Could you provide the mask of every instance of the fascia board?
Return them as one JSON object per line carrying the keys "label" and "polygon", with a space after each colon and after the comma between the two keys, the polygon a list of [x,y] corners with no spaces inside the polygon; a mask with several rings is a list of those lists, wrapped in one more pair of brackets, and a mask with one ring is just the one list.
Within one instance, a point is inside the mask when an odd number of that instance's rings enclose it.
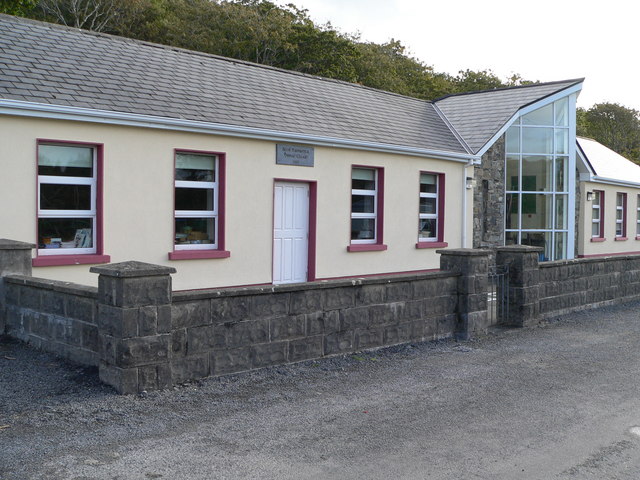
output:
{"label": "fascia board", "polygon": [[127,126],[211,134],[274,141],[298,142],[318,146],[353,149],[425,157],[465,163],[479,160],[480,156],[467,153],[459,153],[419,148],[330,137],[318,136],[240,126],[128,113],[77,107],[65,106],[4,99],[0,99],[0,114],[62,120],[66,120]]}
{"label": "fascia board", "polygon": [[582,81],[576,84],[546,97],[540,100],[527,105],[519,109],[503,126],[476,154],[477,155],[482,156],[506,131],[519,117],[553,102],[559,99],[580,91],[582,87]]}

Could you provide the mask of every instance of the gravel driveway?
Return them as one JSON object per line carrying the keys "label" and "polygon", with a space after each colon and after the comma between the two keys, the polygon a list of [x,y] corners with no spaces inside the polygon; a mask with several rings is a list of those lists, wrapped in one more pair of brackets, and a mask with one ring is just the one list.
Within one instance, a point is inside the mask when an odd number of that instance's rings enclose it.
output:
{"label": "gravel driveway", "polygon": [[498,331],[477,340],[464,342],[449,341],[415,344],[202,381],[165,391],[133,396],[120,396],[98,382],[96,370],[75,366],[7,339],[0,340],[0,480],[55,479],[385,479],[389,478],[426,479],[635,479],[640,478],[640,338],[639,303],[578,313],[531,329]]}

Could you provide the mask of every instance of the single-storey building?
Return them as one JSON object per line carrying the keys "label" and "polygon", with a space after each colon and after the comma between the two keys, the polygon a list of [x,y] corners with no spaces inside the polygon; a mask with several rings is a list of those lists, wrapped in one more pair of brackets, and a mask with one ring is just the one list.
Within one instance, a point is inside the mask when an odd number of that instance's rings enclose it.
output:
{"label": "single-storey building", "polygon": [[596,253],[575,240],[582,225],[576,219],[576,192],[583,190],[576,182],[575,104],[583,79],[577,79],[450,96],[431,102],[351,84],[216,56],[13,17],[0,14],[0,208],[0,237],[36,243],[33,262],[35,276],[92,285],[98,281],[88,268],[96,264],[134,260],[175,267],[174,288],[181,289],[288,283],[438,269],[437,248],[482,247],[516,243],[543,246],[546,260]]}
{"label": "single-storey building", "polygon": [[578,147],[577,153],[580,182],[580,219],[578,256],[585,257],[603,256],[614,254],[640,254],[640,166],[634,163],[594,140],[579,137],[577,141]]}

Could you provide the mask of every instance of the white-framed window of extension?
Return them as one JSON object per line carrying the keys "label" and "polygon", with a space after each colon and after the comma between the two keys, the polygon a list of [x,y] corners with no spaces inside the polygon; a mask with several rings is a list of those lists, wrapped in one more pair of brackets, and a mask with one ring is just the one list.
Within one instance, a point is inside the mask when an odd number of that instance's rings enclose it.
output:
{"label": "white-framed window of extension", "polygon": [[622,193],[618,192],[616,195],[616,221],[615,240],[626,240],[626,233],[627,227],[626,223],[627,201],[627,197],[626,193]]}
{"label": "white-framed window of extension", "polygon": [[640,195],[637,195],[637,199],[636,220],[636,239],[640,239]]}
{"label": "white-framed window of extension", "polygon": [[351,230],[349,251],[387,250],[383,243],[383,199],[384,169],[376,167],[353,166],[351,174]]}
{"label": "white-framed window of extension", "polygon": [[444,241],[444,174],[431,172],[420,172],[418,241],[416,248],[431,248],[448,246]]}
{"label": "white-framed window of extension", "polygon": [[95,255],[98,251],[98,217],[98,160],[97,156],[98,146],[82,144],[38,142],[38,161],[38,220],[37,224],[38,252],[39,257],[70,255]]}
{"label": "white-framed window of extension", "polygon": [[604,191],[593,190],[592,207],[592,229],[591,236],[593,241],[597,241],[604,238]]}

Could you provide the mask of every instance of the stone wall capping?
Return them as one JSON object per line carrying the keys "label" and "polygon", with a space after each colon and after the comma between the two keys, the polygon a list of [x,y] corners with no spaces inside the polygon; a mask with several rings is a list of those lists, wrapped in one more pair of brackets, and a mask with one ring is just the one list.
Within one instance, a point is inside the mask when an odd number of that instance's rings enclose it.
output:
{"label": "stone wall capping", "polygon": [[95,287],[78,284],[73,283],[20,275],[8,275],[3,277],[7,284],[11,284],[29,286],[52,291],[84,297],[95,299],[98,293],[98,289]]}
{"label": "stone wall capping", "polygon": [[484,249],[457,248],[455,249],[444,249],[436,250],[436,253],[443,255],[468,256],[490,256],[492,252],[490,250]]}
{"label": "stone wall capping", "polygon": [[208,289],[173,291],[174,302],[184,302],[211,298],[234,297],[257,295],[264,295],[276,293],[298,292],[346,287],[372,285],[383,285],[409,281],[449,278],[460,276],[458,272],[438,271],[433,271],[415,274],[399,274],[341,279],[321,280],[313,282],[294,284],[272,285],[241,287],[232,287]]}
{"label": "stone wall capping", "polygon": [[0,240],[0,250],[31,250],[36,248],[36,245],[31,243],[18,241],[2,238]]}
{"label": "stone wall capping", "polygon": [[129,278],[155,276],[161,276],[176,273],[176,269],[172,267],[161,266],[137,261],[124,261],[126,262],[115,263],[99,266],[94,266],[90,268],[90,272],[109,277],[124,278]]}
{"label": "stone wall capping", "polygon": [[530,253],[535,253],[544,252],[544,247],[539,247],[524,245],[508,245],[506,246],[501,246],[496,248],[497,252]]}

